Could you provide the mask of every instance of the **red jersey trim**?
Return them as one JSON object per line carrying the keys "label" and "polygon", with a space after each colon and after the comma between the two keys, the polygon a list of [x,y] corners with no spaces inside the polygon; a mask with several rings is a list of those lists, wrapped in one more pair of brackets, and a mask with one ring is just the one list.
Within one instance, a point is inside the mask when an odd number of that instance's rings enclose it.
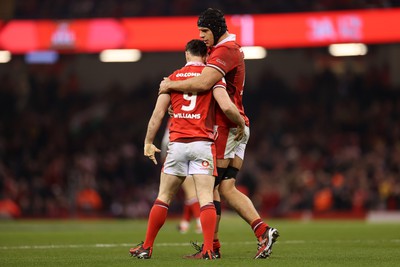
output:
{"label": "red jersey trim", "polygon": [[211,67],[217,70],[223,74],[224,77],[226,74],[224,70],[216,65],[211,64],[207,64],[207,67]]}

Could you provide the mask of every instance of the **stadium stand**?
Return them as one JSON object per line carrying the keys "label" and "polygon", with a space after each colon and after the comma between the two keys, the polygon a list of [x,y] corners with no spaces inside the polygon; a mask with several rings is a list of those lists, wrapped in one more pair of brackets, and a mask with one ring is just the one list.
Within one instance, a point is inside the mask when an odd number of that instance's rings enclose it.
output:
{"label": "stadium stand", "polygon": [[[252,129],[246,163],[238,180],[260,210],[270,216],[283,217],[299,211],[327,212],[338,211],[363,213],[369,210],[400,210],[400,88],[390,82],[390,73],[385,65],[371,66],[362,74],[349,71],[341,77],[328,68],[319,72],[302,76],[294,85],[288,84],[283,76],[270,69],[265,69],[253,83],[252,91],[243,98],[251,121]],[[0,200],[16,203],[19,209],[18,217],[74,217],[89,209],[76,204],[79,191],[88,188],[101,197],[101,203],[87,213],[105,216],[136,218],[146,216],[157,191],[159,170],[141,153],[146,126],[147,116],[142,119],[143,114],[150,114],[155,97],[147,92],[158,87],[159,80],[146,81],[126,91],[119,83],[112,83],[102,92],[89,92],[83,88],[81,78],[72,71],[66,78],[63,74],[71,65],[67,56],[55,65],[20,65],[0,73]],[[15,0],[11,18],[69,18],[196,15],[212,2],[229,13],[272,13],[400,6],[400,1],[265,1],[261,4],[256,1],[223,1],[167,1],[85,0],[81,1]],[[174,205],[169,211],[174,212]]]}

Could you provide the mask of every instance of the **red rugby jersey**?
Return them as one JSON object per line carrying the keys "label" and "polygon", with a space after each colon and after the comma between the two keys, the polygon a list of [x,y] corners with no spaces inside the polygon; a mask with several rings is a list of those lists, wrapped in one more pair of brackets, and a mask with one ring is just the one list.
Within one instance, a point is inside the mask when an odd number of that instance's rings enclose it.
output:
{"label": "red rugby jersey", "polygon": [[[239,44],[236,43],[236,37],[234,34],[230,34],[229,36],[215,46],[210,49],[210,53],[207,62],[207,67],[215,68],[223,74],[225,79],[227,91],[231,99],[238,109],[244,119],[247,126],[249,126],[249,119],[245,114],[242,101],[245,79],[245,71],[244,54]],[[231,128],[237,126],[227,118],[218,106],[216,113],[216,124],[220,126],[225,126]]]}
{"label": "red rugby jersey", "polygon": [[[175,141],[182,138],[200,138],[214,140],[213,127],[215,123],[215,114],[216,102],[213,97],[213,89],[217,87],[226,87],[225,83],[221,80],[210,90],[200,93],[184,93],[173,91],[171,91],[171,103],[174,115],[171,119],[171,123],[169,128],[170,134],[170,141]],[[184,67],[172,73],[169,77],[170,80],[183,80],[200,75],[205,65],[198,62],[188,62]]]}

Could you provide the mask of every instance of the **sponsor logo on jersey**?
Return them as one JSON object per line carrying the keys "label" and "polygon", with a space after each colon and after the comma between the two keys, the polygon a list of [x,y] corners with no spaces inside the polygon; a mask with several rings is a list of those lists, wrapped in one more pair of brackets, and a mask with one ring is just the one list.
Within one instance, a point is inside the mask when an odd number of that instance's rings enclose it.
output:
{"label": "sponsor logo on jersey", "polygon": [[197,114],[185,113],[174,113],[174,118],[191,119],[195,119],[197,120],[201,118],[201,114]]}
{"label": "sponsor logo on jersey", "polygon": [[180,73],[176,74],[176,77],[193,77],[201,75],[199,74],[201,73],[193,72],[187,72],[185,73]]}
{"label": "sponsor logo on jersey", "polygon": [[216,61],[224,66],[228,65],[226,63],[226,62],[219,58],[218,57]]}

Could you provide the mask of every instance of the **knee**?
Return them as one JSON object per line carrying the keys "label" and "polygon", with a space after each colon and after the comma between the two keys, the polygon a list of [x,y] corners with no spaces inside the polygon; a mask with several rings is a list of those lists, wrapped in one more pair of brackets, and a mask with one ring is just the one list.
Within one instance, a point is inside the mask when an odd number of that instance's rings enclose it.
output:
{"label": "knee", "polygon": [[224,198],[229,198],[229,196],[235,193],[235,188],[236,190],[234,183],[232,183],[232,181],[227,180],[223,180],[225,181],[221,183],[219,187],[219,191],[220,195]]}
{"label": "knee", "polygon": [[157,199],[169,205],[171,203],[173,196],[172,194],[167,194],[163,193],[165,194],[158,194]]}

